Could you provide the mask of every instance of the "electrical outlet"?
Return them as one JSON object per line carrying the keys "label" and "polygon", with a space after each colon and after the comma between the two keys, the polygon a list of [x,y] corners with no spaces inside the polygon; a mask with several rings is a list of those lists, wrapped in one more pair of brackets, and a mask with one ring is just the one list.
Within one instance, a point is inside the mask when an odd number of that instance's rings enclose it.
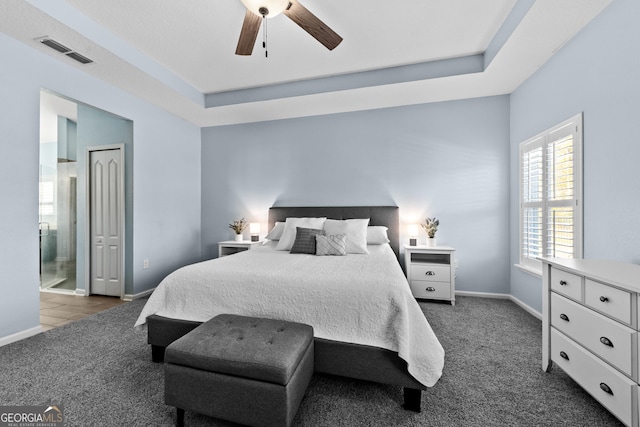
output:
{"label": "electrical outlet", "polygon": [[143,262],[143,269],[148,269],[149,267],[149,260],[147,259],[146,258]]}

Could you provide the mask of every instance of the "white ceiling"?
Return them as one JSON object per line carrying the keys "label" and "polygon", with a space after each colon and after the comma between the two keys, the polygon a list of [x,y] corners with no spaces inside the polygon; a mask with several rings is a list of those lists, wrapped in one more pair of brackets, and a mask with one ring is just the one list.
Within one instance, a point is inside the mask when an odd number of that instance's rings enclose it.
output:
{"label": "white ceiling", "polygon": [[292,81],[475,54],[484,51],[517,0],[467,0],[445,1],[404,0],[401,7],[388,8],[390,1],[372,0],[301,0],[304,5],[343,37],[344,41],[333,51],[329,51],[283,14],[268,21],[268,39],[269,57],[265,59],[260,33],[253,56],[245,57],[233,55],[246,10],[240,0],[192,0],[180,2],[173,0],[66,0],[75,8],[129,42],[202,92],[207,93]]}
{"label": "white ceiling", "polygon": [[[200,126],[210,126],[350,111],[510,93],[612,1],[608,0],[406,0],[400,3],[378,0],[299,0],[302,4],[345,39],[335,50],[329,51],[283,14],[268,20],[269,57],[265,59],[260,34],[252,57],[241,57],[234,54],[245,11],[240,0],[13,0],[0,2],[0,31],[75,67],[126,90]],[[485,51],[486,68],[470,72],[452,72],[436,77],[413,78],[400,82],[373,79],[368,85],[324,89],[324,93],[303,92],[285,97],[272,96],[263,100],[206,108],[204,95],[299,81],[313,89],[315,79],[332,76],[371,77],[369,71],[444,60],[482,55]],[[93,64],[81,65],[33,40],[45,34],[94,60]]]}

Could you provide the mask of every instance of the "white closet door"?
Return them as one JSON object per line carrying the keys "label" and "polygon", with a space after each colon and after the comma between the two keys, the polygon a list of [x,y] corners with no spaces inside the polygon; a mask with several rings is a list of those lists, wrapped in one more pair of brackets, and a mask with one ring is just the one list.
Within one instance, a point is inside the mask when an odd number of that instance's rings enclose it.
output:
{"label": "white closet door", "polygon": [[112,296],[120,296],[123,281],[121,264],[122,260],[122,243],[123,227],[120,204],[124,202],[124,196],[121,192],[121,181],[123,177],[123,167],[119,148],[114,150],[94,151],[90,153],[91,167],[90,171],[91,209],[91,266],[90,285],[91,293]]}

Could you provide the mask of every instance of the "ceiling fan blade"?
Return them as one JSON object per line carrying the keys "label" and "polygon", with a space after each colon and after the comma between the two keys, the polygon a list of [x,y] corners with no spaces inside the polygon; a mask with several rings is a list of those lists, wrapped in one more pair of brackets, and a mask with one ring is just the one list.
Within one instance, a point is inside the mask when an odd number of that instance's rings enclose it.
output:
{"label": "ceiling fan blade", "polygon": [[242,28],[235,53],[237,55],[251,55],[261,24],[262,18],[247,10],[245,16]]}
{"label": "ceiling fan blade", "polygon": [[340,44],[343,39],[323,22],[302,5],[296,0],[290,0],[291,6],[286,10],[282,12],[317,40],[330,50],[332,50]]}

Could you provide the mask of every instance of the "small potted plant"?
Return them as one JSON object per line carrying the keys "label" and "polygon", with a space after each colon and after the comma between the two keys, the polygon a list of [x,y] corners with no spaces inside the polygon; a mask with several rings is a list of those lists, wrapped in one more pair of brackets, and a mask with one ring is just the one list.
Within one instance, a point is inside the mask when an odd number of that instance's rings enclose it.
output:
{"label": "small potted plant", "polygon": [[426,230],[426,232],[428,237],[426,242],[427,246],[436,246],[436,241],[435,236],[438,229],[439,223],[439,219],[435,218],[426,218],[425,222],[420,225]]}
{"label": "small potted plant", "polygon": [[242,236],[243,231],[247,228],[248,224],[245,220],[245,218],[241,218],[240,220],[234,220],[229,226],[235,233],[235,240],[238,241],[242,241],[243,239],[243,234]]}

